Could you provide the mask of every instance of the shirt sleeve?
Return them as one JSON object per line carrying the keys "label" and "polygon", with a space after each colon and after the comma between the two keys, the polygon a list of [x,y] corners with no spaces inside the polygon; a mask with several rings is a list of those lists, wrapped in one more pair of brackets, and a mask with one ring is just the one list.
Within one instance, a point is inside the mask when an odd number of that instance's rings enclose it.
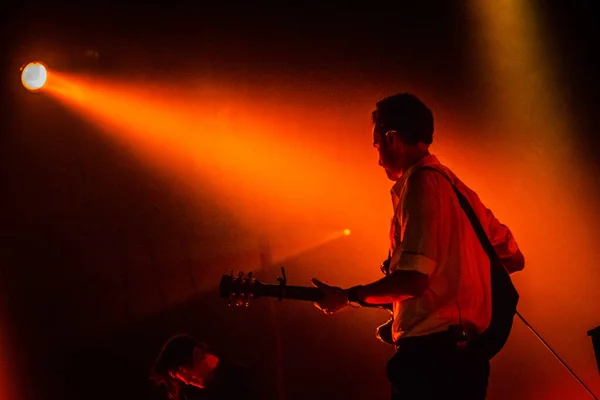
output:
{"label": "shirt sleeve", "polygon": [[512,233],[508,227],[500,222],[494,215],[491,210],[487,209],[484,205],[484,217],[487,222],[486,227],[487,227],[486,232],[499,258],[502,260],[508,259],[515,255],[519,249],[516,241]]}
{"label": "shirt sleeve", "polygon": [[399,216],[397,244],[391,257],[390,264],[390,271],[401,270],[411,270],[420,272],[427,275],[431,275],[437,266],[437,252],[440,227],[441,223],[440,195],[445,195],[439,191],[444,190],[438,178],[442,178],[438,172],[429,170],[420,170],[413,173],[408,180],[402,202],[399,205]]}

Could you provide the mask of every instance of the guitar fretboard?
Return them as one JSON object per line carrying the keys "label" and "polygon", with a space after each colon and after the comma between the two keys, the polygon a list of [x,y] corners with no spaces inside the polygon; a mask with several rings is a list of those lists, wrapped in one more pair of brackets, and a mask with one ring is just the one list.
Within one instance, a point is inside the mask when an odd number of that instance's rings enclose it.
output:
{"label": "guitar fretboard", "polygon": [[267,285],[263,284],[261,287],[261,295],[268,297],[279,297],[298,300],[312,301],[316,301],[320,298],[321,294],[318,288],[314,287],[292,286],[286,286],[282,288],[278,285]]}

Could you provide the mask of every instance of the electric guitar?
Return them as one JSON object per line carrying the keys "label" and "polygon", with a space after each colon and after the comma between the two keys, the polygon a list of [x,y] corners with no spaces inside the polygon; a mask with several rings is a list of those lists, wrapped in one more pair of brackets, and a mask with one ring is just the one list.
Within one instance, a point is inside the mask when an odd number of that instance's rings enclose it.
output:
{"label": "electric guitar", "polygon": [[[220,298],[229,299],[229,306],[249,306],[250,302],[261,297],[266,297],[277,298],[281,301],[287,299],[301,300],[315,302],[321,298],[321,292],[317,287],[299,286],[293,286],[287,285],[285,271],[282,267],[282,276],[277,279],[280,284],[265,284],[256,279],[251,272],[246,275],[241,272],[236,275],[232,274],[222,276],[219,286]],[[394,344],[392,339],[391,330],[393,320],[390,314],[390,319],[385,323],[381,325],[377,328],[377,338],[385,343]],[[368,307],[387,309],[391,311],[391,304],[387,305],[374,305]]]}

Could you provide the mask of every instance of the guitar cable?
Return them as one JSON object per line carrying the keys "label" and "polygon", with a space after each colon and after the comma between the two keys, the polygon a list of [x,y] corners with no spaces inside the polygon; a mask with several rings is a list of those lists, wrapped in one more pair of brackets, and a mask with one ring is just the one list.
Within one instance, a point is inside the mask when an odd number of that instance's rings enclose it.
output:
{"label": "guitar cable", "polygon": [[[555,357],[569,372],[587,392],[594,400],[599,400],[598,398],[591,390],[575,373],[557,353],[543,338],[527,321],[519,312],[520,311],[516,310],[516,314],[523,323],[543,344]],[[459,304],[456,303],[457,307],[460,326],[463,326],[462,321]]]}
{"label": "guitar cable", "polygon": [[516,314],[519,318],[524,324],[544,345],[556,358],[570,373],[588,393],[593,399],[598,400],[598,398],[579,377],[575,373],[562,359],[546,341],[542,337],[526,320],[517,309]]}
{"label": "guitar cable", "polygon": [[[594,400],[599,400],[598,398],[589,388],[575,373],[557,353],[543,338],[527,321],[517,310],[516,314],[523,323],[544,345],[569,372],[588,393]],[[456,303],[457,307],[460,326],[463,326],[462,321],[459,304]]]}

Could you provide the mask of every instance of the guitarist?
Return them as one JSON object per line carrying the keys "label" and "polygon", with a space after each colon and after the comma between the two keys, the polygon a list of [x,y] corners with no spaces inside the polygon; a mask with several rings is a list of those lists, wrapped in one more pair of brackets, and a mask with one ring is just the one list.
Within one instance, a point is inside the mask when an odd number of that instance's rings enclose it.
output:
{"label": "guitarist", "polygon": [[[387,375],[392,387],[392,399],[485,399],[490,369],[489,356],[473,344],[488,327],[492,318],[492,305],[490,259],[459,201],[453,186],[467,199],[491,243],[497,257],[509,273],[523,270],[524,259],[509,228],[498,221],[490,210],[485,207],[476,194],[463,183],[429,151],[433,138],[434,125],[431,110],[415,96],[405,93],[386,98],[377,103],[373,114],[373,146],[377,149],[380,165],[394,183],[391,194],[394,211],[390,233],[389,274],[378,281],[344,290],[313,279],[313,283],[321,290],[322,298],[314,304],[328,315],[338,312],[352,303],[367,306],[392,304],[393,320],[384,327],[391,328],[388,334],[398,350],[387,365]],[[379,332],[383,339],[387,333]]]}

